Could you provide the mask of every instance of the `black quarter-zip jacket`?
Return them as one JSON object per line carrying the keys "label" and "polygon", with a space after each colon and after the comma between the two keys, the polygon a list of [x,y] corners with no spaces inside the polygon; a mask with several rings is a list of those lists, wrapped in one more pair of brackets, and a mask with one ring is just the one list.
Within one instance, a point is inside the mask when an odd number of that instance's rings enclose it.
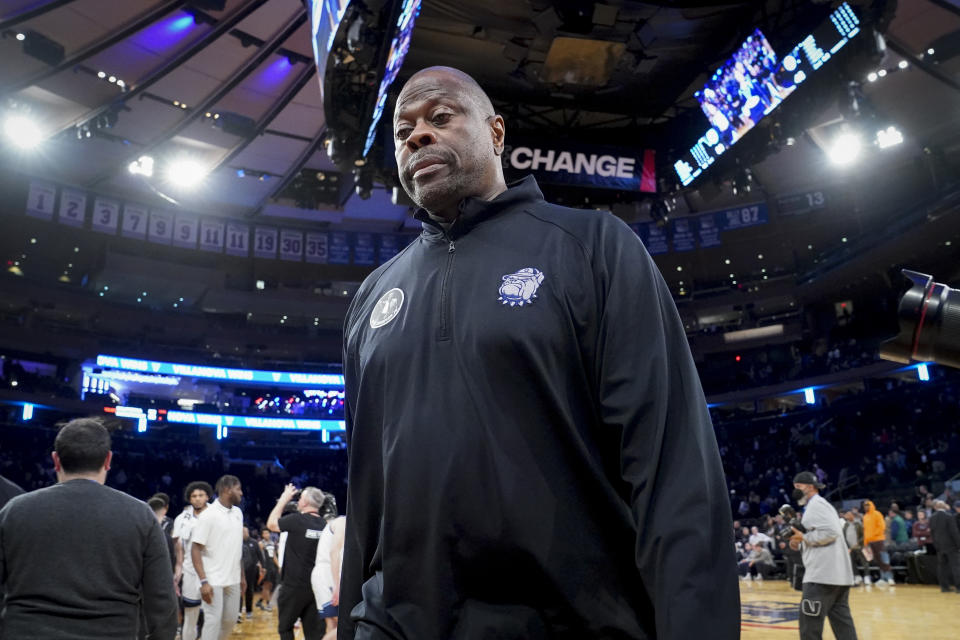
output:
{"label": "black quarter-zip jacket", "polygon": [[424,229],[416,241],[365,279],[348,311],[344,340],[349,468],[348,521],[341,588],[339,638],[402,638],[407,640],[573,638],[709,638],[724,640],[739,637],[739,595],[729,507],[716,440],[681,322],[668,290],[638,237],[611,214],[564,208],[546,202],[531,176],[490,201],[465,199],[457,219],[447,231],[419,212]]}

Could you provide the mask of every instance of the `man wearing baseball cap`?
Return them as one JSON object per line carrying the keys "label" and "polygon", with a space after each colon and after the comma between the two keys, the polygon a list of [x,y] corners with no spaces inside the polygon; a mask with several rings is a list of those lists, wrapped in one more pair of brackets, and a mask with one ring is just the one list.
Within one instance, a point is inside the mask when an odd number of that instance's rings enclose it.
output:
{"label": "man wearing baseball cap", "polygon": [[804,471],[795,476],[793,498],[805,509],[801,520],[802,530],[794,528],[794,534],[790,541],[790,548],[802,550],[802,557],[805,570],[800,608],[799,627],[801,640],[821,640],[825,619],[829,618],[836,640],[856,640],[857,636],[848,602],[850,588],[853,583],[853,573],[847,546],[843,536],[839,516],[829,502],[818,494],[823,485],[812,472]]}

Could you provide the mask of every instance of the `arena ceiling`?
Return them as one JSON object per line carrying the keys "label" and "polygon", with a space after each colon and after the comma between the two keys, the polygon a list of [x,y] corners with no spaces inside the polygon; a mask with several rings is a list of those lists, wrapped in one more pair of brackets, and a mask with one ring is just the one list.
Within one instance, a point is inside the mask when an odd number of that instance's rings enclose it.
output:
{"label": "arena ceiling", "polygon": [[[212,168],[202,187],[191,193],[172,193],[186,209],[246,217],[285,216],[354,228],[394,229],[405,225],[406,208],[393,206],[383,190],[365,202],[354,196],[342,210],[306,212],[275,196],[302,170],[335,171],[321,146],[325,118],[313,63],[307,10],[300,0],[227,0],[224,10],[203,9],[212,3],[177,0],[6,0],[0,10],[0,105],[30,110],[50,137],[38,153],[2,156],[5,168],[95,191],[162,205],[163,187],[127,172],[130,162],[147,153],[157,157],[189,156]],[[662,166],[688,141],[683,119],[699,110],[692,94],[755,26],[769,33],[788,32],[825,3],[799,0],[724,3],[539,0],[425,0],[400,81],[416,69],[437,64],[456,66],[475,76],[506,115],[508,128],[535,129],[546,135],[622,141],[656,147]],[[952,0],[853,1],[853,5],[886,5],[888,50],[875,66],[891,72],[874,82],[851,77],[866,101],[904,132],[905,143],[888,153],[871,155],[855,168],[840,172],[826,163],[816,129],[842,118],[835,99],[817,103],[816,124],[797,143],[751,162],[757,199],[820,186],[839,188],[912,165],[932,150],[955,155],[960,139],[960,56],[955,45],[960,28],[960,10]],[[682,277],[726,277],[726,260],[756,262],[757,246],[770,245],[766,259],[787,256],[811,234],[818,244],[841,241],[836,224],[783,229],[773,225],[728,246],[723,256],[673,255],[657,259],[674,288]],[[622,55],[602,69],[609,77],[601,85],[577,85],[577,67],[552,69],[546,60],[556,38],[569,37],[622,45]],[[721,207],[743,200],[730,194],[729,175],[716,171],[683,193],[675,215]],[[64,47],[63,61],[51,65],[27,54],[19,33],[39,33]],[[644,206],[614,210],[627,219],[647,219]]]}

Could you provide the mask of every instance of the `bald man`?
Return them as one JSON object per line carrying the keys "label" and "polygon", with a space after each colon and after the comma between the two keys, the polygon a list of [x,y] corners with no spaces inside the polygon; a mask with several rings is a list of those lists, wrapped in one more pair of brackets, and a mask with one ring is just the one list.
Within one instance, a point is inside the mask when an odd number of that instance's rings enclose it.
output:
{"label": "bald man", "polygon": [[507,187],[501,168],[506,126],[474,79],[452,68],[429,68],[414,75],[401,90],[392,119],[400,181],[417,205],[423,231],[416,241],[365,279],[347,314],[344,352],[349,453],[348,518],[341,588],[339,638],[421,640],[575,638],[695,638],[739,638],[739,599],[731,520],[717,444],[682,325],[669,292],[639,239],[624,223],[609,214],[565,208],[546,203],[532,176]]}

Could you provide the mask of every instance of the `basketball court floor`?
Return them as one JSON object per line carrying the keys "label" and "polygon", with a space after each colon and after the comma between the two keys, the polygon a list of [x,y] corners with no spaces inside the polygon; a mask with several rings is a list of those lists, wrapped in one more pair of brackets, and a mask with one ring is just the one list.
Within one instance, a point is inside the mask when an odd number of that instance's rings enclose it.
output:
{"label": "basketball court floor", "polygon": [[[960,593],[941,593],[938,586],[898,585],[891,587],[854,587],[851,591],[850,603],[859,638],[865,640],[955,640],[960,637]],[[797,638],[800,594],[783,581],[741,582],[742,640],[784,640]],[[276,629],[276,611],[266,612],[258,610],[253,619],[236,626],[231,638],[250,640],[275,640],[278,636]],[[823,635],[824,640],[835,640],[828,622]],[[298,630],[296,638],[303,639],[302,632]]]}

